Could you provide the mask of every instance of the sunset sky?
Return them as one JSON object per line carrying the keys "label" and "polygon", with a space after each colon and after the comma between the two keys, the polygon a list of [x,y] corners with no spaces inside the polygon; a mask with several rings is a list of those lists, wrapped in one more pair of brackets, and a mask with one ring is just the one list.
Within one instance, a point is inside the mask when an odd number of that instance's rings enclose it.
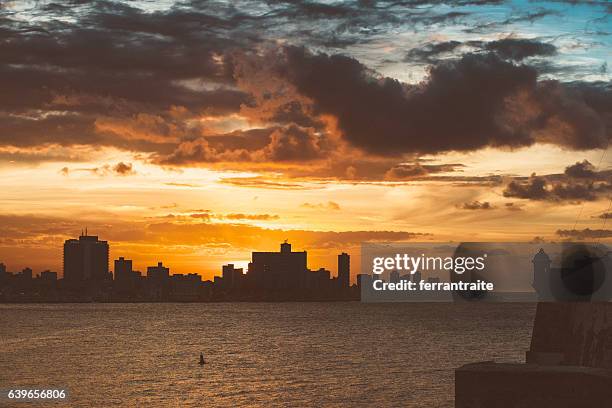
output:
{"label": "sunset sky", "polygon": [[309,268],[326,267],[336,273],[335,257],[342,250],[353,254],[353,274],[358,272],[359,244],[365,241],[518,241],[580,239],[610,241],[612,236],[609,219],[612,193],[612,5],[606,1],[505,1],[501,0],[296,2],[272,1],[75,1],[8,1],[0,4],[0,260],[13,272],[30,265],[36,273],[47,268],[61,272],[63,241],[78,236],[82,228],[110,242],[111,260],[121,256],[133,259],[137,270],[162,260],[176,273],[197,272],[210,279],[226,262],[246,266],[252,250],[275,250],[287,238],[297,250],[309,250]]}

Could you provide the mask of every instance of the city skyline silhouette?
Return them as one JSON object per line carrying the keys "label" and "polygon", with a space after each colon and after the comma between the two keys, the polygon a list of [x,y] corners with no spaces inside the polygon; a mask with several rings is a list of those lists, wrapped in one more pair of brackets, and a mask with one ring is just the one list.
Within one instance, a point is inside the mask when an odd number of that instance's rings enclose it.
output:
{"label": "city skyline silhouette", "polygon": [[[612,266],[611,250],[604,244],[587,245],[582,243],[543,244],[507,243],[462,243],[458,244],[424,243],[407,244],[393,243],[365,243],[360,254],[364,270],[351,276],[351,256],[344,252],[338,254],[335,274],[324,267],[309,269],[307,251],[294,251],[287,239],[280,243],[278,251],[253,251],[246,269],[231,263],[222,264],[212,279],[206,280],[198,273],[171,273],[171,267],[160,260],[154,265],[146,266],[146,273],[133,268],[134,260],[119,256],[110,263],[109,252],[111,244],[95,235],[89,235],[86,227],[77,239],[71,238],[64,242],[62,275],[48,269],[36,274],[29,266],[16,273],[9,271],[4,263],[0,262],[0,300],[7,301],[172,301],[348,300],[377,301],[427,301],[429,293],[420,288],[422,283],[434,286],[450,282],[483,282],[491,285],[487,291],[481,293],[478,298],[501,301],[553,301],[586,299],[605,300],[612,298],[612,285],[606,278]],[[479,271],[466,273],[465,269],[444,269],[445,260],[465,261],[466,255],[479,257]],[[412,253],[419,262],[428,253],[428,262],[406,274],[399,260],[410,257],[406,252]],[[400,291],[379,291],[387,282],[393,287],[407,281],[418,286],[411,297]],[[394,261],[394,267],[382,275],[369,268],[375,259]],[[452,300],[455,295],[473,297],[475,293],[432,291],[431,300]],[[434,265],[438,262],[440,267],[428,270],[429,260]],[[544,251],[545,245],[556,260]],[[377,279],[386,283],[381,285],[374,284]],[[393,259],[384,257],[393,253]]]}
{"label": "city skyline silhouette", "polygon": [[[0,405],[17,406],[23,399],[47,404],[35,395],[42,387],[66,396],[48,402],[80,407],[137,406],[536,408],[610,408],[612,384],[612,225],[612,4],[605,0],[89,0],[0,0],[0,328]],[[388,263],[402,254],[413,264]]]}
{"label": "city skyline silhouette", "polygon": [[221,265],[221,275],[215,275],[212,280],[202,280],[202,276],[196,273],[180,274],[171,274],[169,267],[158,261],[157,265],[147,267],[146,274],[133,269],[133,260],[120,257],[113,261],[114,268],[110,271],[109,256],[109,241],[100,240],[97,235],[89,235],[86,228],[77,239],[69,239],[64,242],[62,276],[47,269],[34,276],[31,268],[26,267],[19,273],[9,272],[5,264],[0,262],[0,296],[3,301],[85,301],[89,300],[110,301],[175,301],[272,300],[355,300],[359,298],[357,287],[350,284],[350,256],[344,252],[338,255],[338,269],[335,277],[325,268],[308,270],[307,251],[293,252],[288,239],[281,243],[279,252],[253,252],[246,271],[230,263]]}

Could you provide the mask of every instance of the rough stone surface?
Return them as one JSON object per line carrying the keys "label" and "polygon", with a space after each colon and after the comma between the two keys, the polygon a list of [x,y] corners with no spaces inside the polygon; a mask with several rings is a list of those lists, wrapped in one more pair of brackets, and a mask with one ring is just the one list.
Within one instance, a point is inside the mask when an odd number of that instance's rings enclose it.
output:
{"label": "rough stone surface", "polygon": [[612,369],[612,303],[601,303],[576,302],[572,303],[538,303],[530,350],[527,356],[527,362],[545,364],[545,360],[538,359],[538,352],[545,358],[547,353],[558,353],[562,356],[560,364]]}
{"label": "rough stone surface", "polygon": [[612,406],[612,371],[604,369],[572,366],[545,366],[533,364],[504,364],[489,362],[484,362],[464,365],[455,371],[455,408],[608,408]]}
{"label": "rough stone surface", "polygon": [[571,303],[538,303],[530,349],[527,353],[527,364],[502,364],[491,362],[476,363],[464,365],[455,371],[455,408],[604,408],[612,408],[612,303],[575,302]]}

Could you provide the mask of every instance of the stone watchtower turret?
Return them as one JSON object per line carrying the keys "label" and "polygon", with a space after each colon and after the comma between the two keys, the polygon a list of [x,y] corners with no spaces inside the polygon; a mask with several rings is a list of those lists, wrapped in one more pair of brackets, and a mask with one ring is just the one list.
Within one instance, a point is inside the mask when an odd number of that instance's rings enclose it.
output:
{"label": "stone watchtower turret", "polygon": [[550,285],[550,272],[551,262],[550,258],[542,248],[540,248],[539,252],[535,255],[532,261],[533,265],[533,270],[534,272],[532,286],[541,297],[548,293]]}

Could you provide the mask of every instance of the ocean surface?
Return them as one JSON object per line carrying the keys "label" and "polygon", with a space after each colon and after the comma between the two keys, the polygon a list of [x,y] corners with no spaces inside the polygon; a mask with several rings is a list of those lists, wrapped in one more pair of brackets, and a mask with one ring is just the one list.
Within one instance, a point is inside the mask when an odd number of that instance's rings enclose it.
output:
{"label": "ocean surface", "polygon": [[[307,406],[450,407],[454,405],[454,368],[470,362],[489,360],[504,362],[522,362],[530,341],[535,305],[513,303],[371,304],[351,303],[230,303],[208,304],[58,304],[0,305],[0,388],[68,388],[69,402],[57,405],[92,407],[123,406],[207,406],[303,407]],[[208,363],[203,366],[198,365],[200,351],[204,353]],[[34,406],[20,402],[14,406]]]}

